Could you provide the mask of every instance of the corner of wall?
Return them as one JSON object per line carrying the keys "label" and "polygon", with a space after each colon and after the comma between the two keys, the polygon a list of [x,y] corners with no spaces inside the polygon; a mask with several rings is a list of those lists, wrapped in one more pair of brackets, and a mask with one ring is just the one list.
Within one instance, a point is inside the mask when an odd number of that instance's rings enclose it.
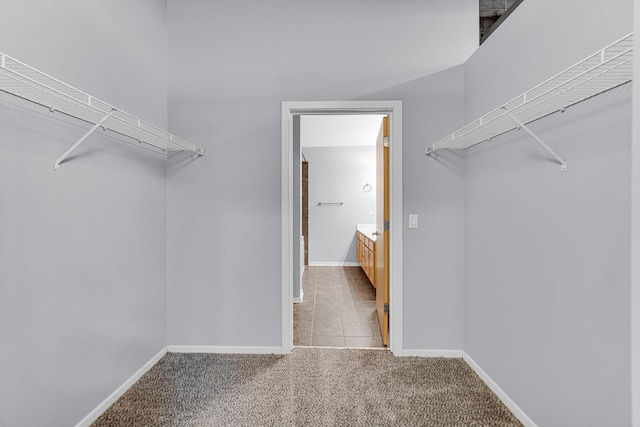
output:
{"label": "corner of wall", "polygon": [[523,423],[525,427],[536,427],[536,425],[529,417],[516,403],[468,354],[463,351],[462,356],[463,360],[468,364],[490,389],[514,415],[519,420]]}
{"label": "corner of wall", "polygon": [[160,361],[168,352],[168,347],[164,347],[119,387],[94,409],[81,420],[75,427],[89,427],[94,422],[114,403],[144,375],[148,371]]}

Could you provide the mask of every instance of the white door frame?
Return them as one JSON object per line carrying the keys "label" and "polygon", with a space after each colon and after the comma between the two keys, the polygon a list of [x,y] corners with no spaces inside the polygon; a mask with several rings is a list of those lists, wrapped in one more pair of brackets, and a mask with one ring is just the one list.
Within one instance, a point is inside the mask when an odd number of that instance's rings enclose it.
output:
{"label": "white door frame", "polygon": [[403,220],[402,201],[402,101],[311,101],[307,102],[282,102],[282,157],[281,164],[282,176],[281,180],[282,188],[281,198],[282,226],[282,353],[290,353],[293,347],[293,207],[293,115],[336,114],[389,114],[390,136],[390,258],[389,266],[390,270],[390,325],[389,348],[397,357],[403,354],[403,308],[402,268],[403,264],[402,245]]}

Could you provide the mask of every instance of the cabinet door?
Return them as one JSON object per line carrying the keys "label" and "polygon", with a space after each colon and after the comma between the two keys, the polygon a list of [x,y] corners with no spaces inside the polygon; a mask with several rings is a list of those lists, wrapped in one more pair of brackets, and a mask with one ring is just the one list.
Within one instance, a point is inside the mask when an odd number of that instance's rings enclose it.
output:
{"label": "cabinet door", "polygon": [[366,251],[367,255],[367,275],[371,283],[372,281],[373,283],[373,279],[374,259],[374,255],[372,250],[367,247]]}
{"label": "cabinet door", "polygon": [[367,277],[369,277],[369,255],[368,250],[365,245],[364,247],[363,245],[363,269]]}
{"label": "cabinet door", "polygon": [[366,259],[365,263],[366,265],[365,272],[368,278],[370,279],[370,253],[368,249],[369,248],[365,248]]}
{"label": "cabinet door", "polygon": [[372,242],[371,261],[371,275],[370,279],[373,287],[376,288],[377,283],[375,275],[376,275],[376,246],[377,246],[376,242]]}

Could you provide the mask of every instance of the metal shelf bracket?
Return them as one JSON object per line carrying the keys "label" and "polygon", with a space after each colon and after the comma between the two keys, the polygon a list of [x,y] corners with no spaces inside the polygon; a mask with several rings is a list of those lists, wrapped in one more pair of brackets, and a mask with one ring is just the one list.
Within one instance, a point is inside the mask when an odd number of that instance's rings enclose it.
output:
{"label": "metal shelf bracket", "polygon": [[567,171],[567,164],[565,160],[561,158],[558,154],[545,143],[528,127],[517,118],[509,111],[504,107],[502,108],[511,119],[517,124],[519,128],[523,130],[527,133],[540,145],[556,159],[560,164],[561,171]]}
{"label": "metal shelf bracket", "polygon": [[565,161],[529,129],[526,125],[557,112],[564,112],[567,108],[625,84],[633,80],[634,34],[630,33],[577,63],[495,109],[432,144],[424,149],[427,155],[433,156],[437,150],[465,150],[489,141],[496,137],[516,129],[523,129],[559,162],[563,171],[568,168]]}
{"label": "metal shelf bracket", "polygon": [[129,138],[131,143],[136,141],[147,146],[153,151],[160,150],[166,158],[169,152],[178,151],[189,151],[201,156],[205,154],[205,149],[194,145],[164,130],[142,120],[40,71],[11,57],[0,52],[0,90],[49,109],[52,112],[59,112],[95,125],[54,163],[54,170],[60,170],[61,163],[93,133],[100,127],[104,129]]}
{"label": "metal shelf bracket", "polygon": [[54,170],[58,171],[61,169],[60,164],[88,138],[91,135],[107,121],[118,110],[113,109],[110,113],[106,115],[100,120],[90,129],[74,144],[63,154],[55,161],[54,166]]}

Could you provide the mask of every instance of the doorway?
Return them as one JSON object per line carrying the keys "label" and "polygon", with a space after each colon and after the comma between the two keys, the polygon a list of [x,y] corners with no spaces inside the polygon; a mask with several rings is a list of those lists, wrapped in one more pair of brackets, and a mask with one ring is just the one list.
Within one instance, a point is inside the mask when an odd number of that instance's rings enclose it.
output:
{"label": "doorway", "polygon": [[[384,201],[384,181],[376,179],[385,169],[377,161],[383,151],[385,115],[375,114],[347,114],[327,115],[303,115],[294,117],[294,153],[298,152],[296,144],[300,145],[302,185],[296,186],[298,175],[296,170],[294,181],[294,248],[297,244],[295,237],[301,228],[303,244],[308,245],[309,261],[300,276],[295,252],[294,254],[294,313],[293,346],[383,348],[387,342],[388,321],[382,309],[378,315],[376,299],[377,295],[383,306],[388,300],[384,265],[376,272],[374,254],[384,254],[384,235],[377,236],[377,218],[386,212],[377,206],[377,200]],[[299,260],[304,260],[302,244]],[[294,154],[294,167],[298,162],[298,156]],[[380,217],[380,234],[384,220]],[[297,199],[302,200],[302,207],[298,205]],[[299,216],[302,227],[296,224]],[[299,128],[296,121],[299,117]]]}
{"label": "doorway", "polygon": [[[282,344],[283,352],[290,352],[293,346],[293,299],[294,251],[300,251],[300,242],[299,229],[294,233],[294,217],[293,213],[294,201],[293,190],[295,180],[300,178],[294,174],[294,160],[300,157],[293,154],[300,151],[296,146],[294,128],[297,117],[308,115],[368,115],[375,114],[388,116],[389,142],[389,229],[393,231],[389,240],[389,277],[392,284],[388,307],[389,317],[389,349],[399,356],[402,351],[402,193],[402,116],[401,101],[348,101],[346,102],[286,102],[282,104],[282,273],[283,277],[282,298]],[[345,276],[350,276],[349,272],[345,272]]]}

